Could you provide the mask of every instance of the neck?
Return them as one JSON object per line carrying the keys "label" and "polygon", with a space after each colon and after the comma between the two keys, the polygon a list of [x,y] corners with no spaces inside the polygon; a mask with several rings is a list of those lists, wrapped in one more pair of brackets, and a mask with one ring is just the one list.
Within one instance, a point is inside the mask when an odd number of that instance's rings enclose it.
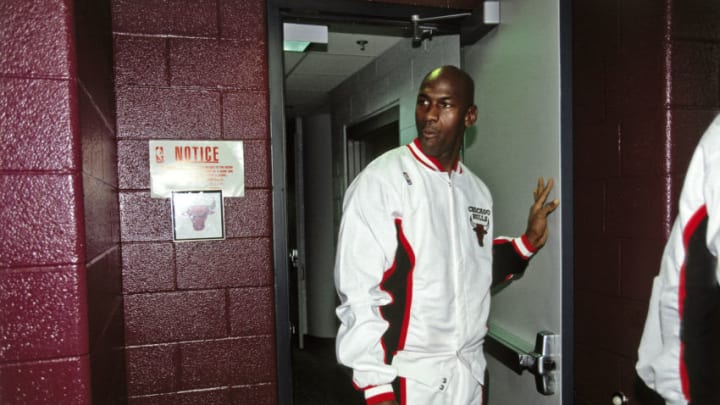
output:
{"label": "neck", "polygon": [[451,155],[453,156],[446,157],[436,158],[440,166],[444,172],[451,173],[456,167],[458,163],[459,157],[457,152]]}

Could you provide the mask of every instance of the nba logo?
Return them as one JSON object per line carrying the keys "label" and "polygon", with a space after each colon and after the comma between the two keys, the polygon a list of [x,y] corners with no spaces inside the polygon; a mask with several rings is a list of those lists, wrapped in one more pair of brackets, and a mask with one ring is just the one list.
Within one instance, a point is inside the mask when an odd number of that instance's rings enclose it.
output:
{"label": "nba logo", "polygon": [[165,159],[164,156],[164,150],[163,146],[156,146],[155,149],[155,157],[156,163],[163,163]]}

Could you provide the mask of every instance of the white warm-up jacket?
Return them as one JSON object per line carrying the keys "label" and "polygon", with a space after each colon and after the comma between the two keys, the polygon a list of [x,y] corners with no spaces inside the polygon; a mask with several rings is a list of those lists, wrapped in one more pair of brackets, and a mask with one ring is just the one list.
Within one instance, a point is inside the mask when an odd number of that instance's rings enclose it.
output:
{"label": "white warm-up jacket", "polygon": [[657,391],[669,405],[702,404],[720,404],[718,381],[713,377],[712,367],[711,348],[717,347],[717,341],[712,341],[711,326],[716,325],[712,312],[717,310],[720,305],[720,292],[718,285],[720,270],[717,259],[720,248],[720,117],[717,117],[702,137],[695,151],[686,175],[679,201],[679,212],[664,250],[659,275],[655,278],[646,322],[638,353],[637,372],[649,387]]}
{"label": "white warm-up jacket", "polygon": [[442,171],[436,160],[423,154],[417,141],[392,150],[373,161],[353,182],[346,193],[335,267],[336,286],[341,302],[336,312],[341,322],[337,338],[337,354],[339,362],[353,369],[353,381],[363,391],[369,404],[396,397],[391,384],[398,376],[443,390],[453,374],[451,369],[460,363],[478,383],[482,383],[486,364],[483,352],[483,343],[490,306],[490,288],[493,281],[493,255],[504,263],[504,270],[495,273],[495,280],[505,280],[522,271],[534,250],[524,237],[493,240],[493,211],[491,195],[484,183],[459,161],[450,173]]}

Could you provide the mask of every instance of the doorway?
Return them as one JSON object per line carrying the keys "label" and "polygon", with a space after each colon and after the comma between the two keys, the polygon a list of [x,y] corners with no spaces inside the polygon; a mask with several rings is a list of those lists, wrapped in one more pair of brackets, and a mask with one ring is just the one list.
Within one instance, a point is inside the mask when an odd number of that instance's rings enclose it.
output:
{"label": "doorway", "polygon": [[399,114],[399,107],[395,105],[385,111],[379,113],[347,128],[346,157],[347,155],[347,184],[350,184],[357,174],[370,162],[383,153],[400,145]]}
{"label": "doorway", "polygon": [[[288,201],[289,213],[287,244],[291,246],[290,305],[292,328],[292,356],[293,400],[296,405],[327,404],[363,404],[362,395],[354,389],[350,370],[338,364],[335,355],[335,335],[339,325],[333,309],[339,304],[335,292],[333,278],[335,228],[333,224],[333,197],[331,169],[333,158],[331,151],[330,114],[321,110],[286,119],[287,148],[288,186]],[[398,106],[393,107],[347,127],[346,155],[348,183],[368,163],[381,154],[399,145]],[[286,79],[286,88],[292,86]]]}
{"label": "doorway", "polygon": [[[529,18],[522,24],[511,24],[501,33],[495,31],[475,45],[460,49],[461,37],[455,34],[435,37],[420,48],[411,47],[409,36],[402,37],[407,46],[392,50],[387,57],[380,57],[370,73],[364,73],[337,86],[333,91],[339,97],[331,99],[331,141],[333,196],[332,219],[337,225],[343,192],[353,174],[346,165],[349,161],[346,140],[352,144],[351,126],[395,106],[399,109],[398,125],[399,144],[409,143],[415,136],[413,107],[420,78],[431,69],[442,64],[462,65],[472,70],[483,87],[509,85],[514,91],[500,88],[482,94],[493,99],[481,100],[480,115],[485,121],[498,125],[488,135],[485,124],[465,149],[465,159],[472,170],[490,181],[491,189],[499,191],[495,206],[512,207],[519,204],[525,214],[527,205],[514,196],[514,192],[525,188],[525,184],[508,183],[503,177],[529,179],[540,174],[558,179],[566,186],[570,176],[560,178],[557,156],[561,135],[566,133],[566,124],[558,124],[562,117],[559,103],[541,103],[544,109],[537,109],[537,103],[523,103],[523,109],[518,109],[518,100],[533,100],[528,96],[557,95],[561,93],[557,79],[560,75],[556,58],[548,58],[547,54],[558,55],[557,18],[550,13],[558,7],[558,0],[543,0],[544,5],[551,6],[545,14],[551,25],[543,26],[546,21],[530,20],[537,12],[530,0],[524,0],[509,15],[513,18]],[[288,211],[285,186],[288,182],[285,160],[288,134],[283,131],[288,112],[284,108],[281,32],[282,21],[335,21],[339,18],[362,20],[386,18],[402,8],[402,19],[423,12],[416,7],[391,5],[357,1],[320,2],[311,0],[289,2],[272,0],[268,7],[272,146],[273,150],[273,187],[276,279],[276,307],[279,399],[282,404],[292,404],[292,349],[290,289],[292,274],[288,269]],[[544,268],[534,273],[544,273],[555,282],[561,279],[561,272],[571,271],[558,241],[533,263]],[[553,294],[534,294],[541,297],[552,297],[550,316],[556,325],[562,317],[563,327],[548,326],[561,333],[569,332],[559,302],[566,292],[566,282],[560,289],[552,283]],[[536,61],[516,62],[518,45],[536,46],[530,54],[552,62],[538,71]],[[541,402],[531,379],[518,403],[556,403],[562,396],[554,395]],[[517,390],[504,392],[501,385],[492,385],[497,404],[518,399]],[[507,210],[501,225],[514,230],[518,209]],[[523,159],[515,159],[521,152],[543,160],[536,167],[528,168]],[[563,384],[559,388],[564,393],[572,388],[565,380],[570,371],[561,367]],[[552,125],[543,120],[540,127],[532,125],[533,120],[549,116],[553,118]],[[517,123],[520,130],[507,132],[507,124]],[[448,9],[430,9],[436,15],[448,14]],[[503,150],[489,160],[485,151]],[[557,221],[552,232],[559,237],[561,224]],[[498,371],[504,383],[515,381]],[[571,339],[563,339],[563,348],[571,347]],[[531,152],[552,149],[547,155]],[[499,167],[512,167],[512,170],[495,170]],[[542,149],[534,146],[538,142],[546,146]],[[564,199],[563,207],[567,208],[570,200]],[[564,354],[563,362],[572,358]],[[532,309],[541,305],[527,305]]]}
{"label": "doorway", "polygon": [[[332,293],[333,301],[328,310],[323,309],[321,318],[330,316],[334,322],[330,333],[322,326],[323,320],[315,324],[312,318],[319,311],[313,308],[310,282],[311,264],[304,261],[312,255],[308,252],[299,260],[308,285],[306,295],[297,289],[299,272],[294,270],[287,254],[295,248],[288,236],[297,231],[298,217],[294,202],[287,201],[288,193],[303,201],[307,212],[307,199],[299,196],[297,184],[316,185],[317,178],[305,176],[296,180],[298,158],[293,160],[292,168],[286,157],[306,148],[308,137],[318,135],[317,130],[306,130],[309,121],[318,120],[330,123],[329,145],[322,145],[330,161],[323,164],[332,175],[331,207],[323,213],[325,220],[333,226],[331,243],[324,244],[334,262],[334,243],[343,193],[349,181],[347,166],[348,143],[368,159],[386,149],[406,142],[414,136],[414,115],[401,112],[404,106],[414,106],[418,82],[413,80],[437,63],[460,65],[459,37],[455,34],[448,37],[438,35],[426,48],[413,48],[409,32],[409,18],[414,13],[448,14],[448,9],[431,9],[419,7],[377,5],[355,1],[337,1],[315,9],[331,10],[321,16],[307,10],[317,6],[313,1],[293,3],[292,9],[283,1],[269,2],[269,49],[273,167],[273,185],[282,185],[273,188],[276,278],[276,306],[279,400],[283,404],[299,403],[306,398],[315,398],[315,403],[331,403],[333,391],[349,388],[341,403],[347,403],[350,396],[362,401],[362,394],[352,388],[349,370],[338,369],[334,356],[334,337],[337,327],[334,311],[336,304],[331,273],[330,283],[317,290]],[[331,34],[336,29],[343,34],[361,34],[395,38],[398,48],[374,60],[350,78],[332,89],[334,95],[310,109],[293,101],[297,94],[288,90],[286,80],[288,74],[281,49],[281,26],[284,21],[329,25]],[[376,19],[390,11],[399,15],[402,10],[403,24],[377,23]],[[308,299],[308,320],[305,326],[297,308],[304,294]],[[308,370],[320,375],[335,375],[339,380],[327,383],[312,383],[314,378]],[[313,147],[311,155],[307,149],[302,154],[306,163],[319,163],[317,148]],[[373,43],[357,44],[353,46],[371,48]],[[298,380],[308,377],[310,382],[298,385]],[[290,58],[309,60],[307,54]],[[293,360],[307,360],[311,362],[294,364]],[[308,386],[316,388],[316,392],[304,391]],[[312,251],[309,239],[305,249]],[[306,217],[306,228],[313,228]],[[318,88],[328,83],[316,84],[312,87]],[[298,135],[305,140],[298,145]],[[292,72],[303,72],[301,66]],[[311,355],[313,350],[319,351],[317,356]]]}

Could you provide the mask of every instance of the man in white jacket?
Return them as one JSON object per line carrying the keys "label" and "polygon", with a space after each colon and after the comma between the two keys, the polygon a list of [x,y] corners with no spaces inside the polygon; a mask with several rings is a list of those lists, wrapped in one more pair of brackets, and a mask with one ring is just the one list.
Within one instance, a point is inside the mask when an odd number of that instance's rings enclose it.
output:
{"label": "man in white jacket", "polygon": [[490,303],[490,287],[522,273],[529,259],[548,239],[547,217],[560,203],[556,200],[546,203],[553,184],[539,179],[525,234],[517,238],[493,238],[493,208],[489,189],[458,159],[465,129],[474,124],[477,114],[473,101],[474,87],[472,80],[466,73],[453,66],[443,66],[430,72],[422,82],[416,104],[417,138],[411,143],[388,152],[370,163],[351,185],[346,193],[335,267],[336,286],[341,302],[336,312],[341,322],[337,338],[337,354],[339,362],[353,369],[353,383],[363,391],[367,404],[440,405],[478,404],[482,401],[485,364],[483,346]]}
{"label": "man in white jacket", "polygon": [[679,201],[679,212],[664,250],[659,274],[654,281],[648,314],[638,354],[637,371],[646,384],[660,394],[669,405],[720,405],[720,382],[718,372],[718,319],[720,304],[720,270],[717,259],[720,248],[720,116],[718,116],[706,131],[696,148],[685,178]]}

